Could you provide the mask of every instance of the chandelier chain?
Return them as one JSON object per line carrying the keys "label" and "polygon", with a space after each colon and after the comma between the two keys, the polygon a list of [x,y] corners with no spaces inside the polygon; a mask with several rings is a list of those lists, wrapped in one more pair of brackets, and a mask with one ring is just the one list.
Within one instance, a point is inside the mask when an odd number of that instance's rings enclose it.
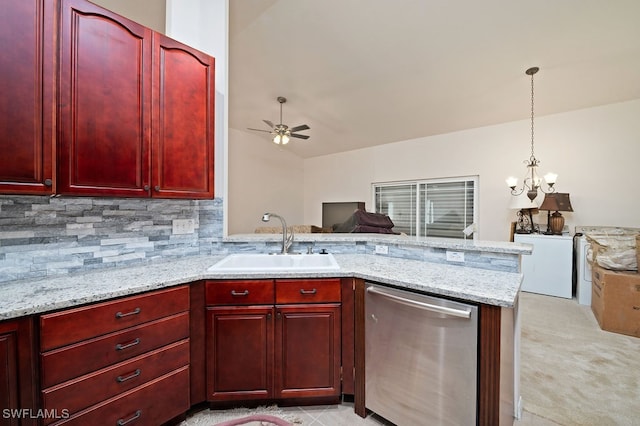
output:
{"label": "chandelier chain", "polygon": [[534,152],[534,73],[531,73],[531,160],[535,159]]}

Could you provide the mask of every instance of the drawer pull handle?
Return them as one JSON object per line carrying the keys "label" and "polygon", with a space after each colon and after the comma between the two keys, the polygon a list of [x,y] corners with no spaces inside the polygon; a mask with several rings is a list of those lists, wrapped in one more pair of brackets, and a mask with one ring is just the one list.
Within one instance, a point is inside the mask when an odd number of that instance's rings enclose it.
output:
{"label": "drawer pull handle", "polygon": [[133,416],[132,416],[128,419],[119,419],[117,422],[117,426],[122,426],[126,425],[135,420],[141,417],[141,410],[137,410],[134,414]]}
{"label": "drawer pull handle", "polygon": [[131,342],[132,343],[124,344],[116,344],[115,349],[118,351],[120,351],[137,345],[141,342],[140,338],[136,338],[136,339]]}
{"label": "drawer pull handle", "polygon": [[127,381],[136,377],[140,376],[141,372],[141,370],[140,369],[136,369],[134,372],[127,376],[117,376],[116,379],[117,382],[120,383]]}
{"label": "drawer pull handle", "polygon": [[127,313],[117,312],[114,316],[118,319],[123,318],[125,317],[139,314],[141,312],[141,308],[137,307],[132,311]]}
{"label": "drawer pull handle", "polygon": [[245,290],[242,292],[238,292],[234,290],[231,290],[231,295],[234,296],[248,296],[249,294],[249,290]]}
{"label": "drawer pull handle", "polygon": [[309,290],[300,289],[300,293],[304,295],[310,295],[315,294],[317,293],[317,289],[313,288],[315,289]]}

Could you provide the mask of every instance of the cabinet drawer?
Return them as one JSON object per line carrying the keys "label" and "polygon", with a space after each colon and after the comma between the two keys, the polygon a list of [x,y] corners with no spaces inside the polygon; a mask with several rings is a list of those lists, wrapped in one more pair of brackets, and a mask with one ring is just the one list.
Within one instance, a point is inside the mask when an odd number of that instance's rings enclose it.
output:
{"label": "cabinet drawer", "polygon": [[188,310],[189,306],[189,291],[188,286],[178,287],[154,292],[67,310],[55,313],[42,315],[40,319],[40,344],[41,351],[45,351],[133,326]]}
{"label": "cabinet drawer", "polygon": [[274,304],[274,285],[272,280],[235,280],[233,281],[208,281],[206,288],[206,305],[249,305]]}
{"label": "cabinet drawer", "polygon": [[119,395],[134,388],[184,366],[189,364],[189,340],[186,339],[132,359],[84,376],[77,379],[68,381],[52,388],[46,389],[42,392],[43,405],[46,410],[53,410],[60,412],[65,409],[72,414],[108,399]]}
{"label": "cabinet drawer", "polygon": [[76,425],[80,426],[91,425],[115,425],[119,424],[142,425],[148,425],[152,426],[163,424],[175,417],[184,413],[190,408],[189,389],[189,367],[185,366],[168,374],[100,404],[95,405],[79,413],[71,415],[68,419],[64,419],[54,424],[67,426]]}
{"label": "cabinet drawer", "polygon": [[65,347],[41,354],[41,379],[42,387],[46,388],[65,381],[131,358],[180,340],[188,338],[189,334],[189,314],[186,312],[165,318]]}
{"label": "cabinet drawer", "polygon": [[276,304],[301,303],[339,302],[341,299],[341,292],[340,279],[293,279],[289,280],[276,280]]}

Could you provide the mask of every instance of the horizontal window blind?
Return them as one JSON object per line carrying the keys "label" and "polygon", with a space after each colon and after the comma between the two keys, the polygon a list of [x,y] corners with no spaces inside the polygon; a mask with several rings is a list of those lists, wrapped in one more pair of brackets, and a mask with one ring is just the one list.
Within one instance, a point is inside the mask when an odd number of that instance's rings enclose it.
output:
{"label": "horizontal window blind", "polygon": [[394,231],[405,233],[409,235],[415,235],[416,225],[416,192],[417,184],[411,184],[380,186],[375,187],[375,198],[376,212],[388,215],[394,223]]}
{"label": "horizontal window blind", "polygon": [[394,231],[417,236],[457,238],[464,239],[473,237],[464,235],[463,230],[475,221],[476,203],[477,178],[463,178],[413,181],[389,184],[374,184],[375,204],[376,212],[388,215],[395,224]]}

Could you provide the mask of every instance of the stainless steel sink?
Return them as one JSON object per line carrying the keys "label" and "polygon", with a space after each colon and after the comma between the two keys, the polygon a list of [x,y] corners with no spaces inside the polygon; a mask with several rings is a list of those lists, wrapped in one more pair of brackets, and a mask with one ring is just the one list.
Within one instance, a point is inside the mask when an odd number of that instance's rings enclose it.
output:
{"label": "stainless steel sink", "polygon": [[332,254],[293,254],[281,255],[259,254],[233,254],[226,257],[209,268],[209,271],[247,272],[266,271],[264,272],[283,271],[310,271],[314,272],[321,271],[335,271],[341,269]]}

